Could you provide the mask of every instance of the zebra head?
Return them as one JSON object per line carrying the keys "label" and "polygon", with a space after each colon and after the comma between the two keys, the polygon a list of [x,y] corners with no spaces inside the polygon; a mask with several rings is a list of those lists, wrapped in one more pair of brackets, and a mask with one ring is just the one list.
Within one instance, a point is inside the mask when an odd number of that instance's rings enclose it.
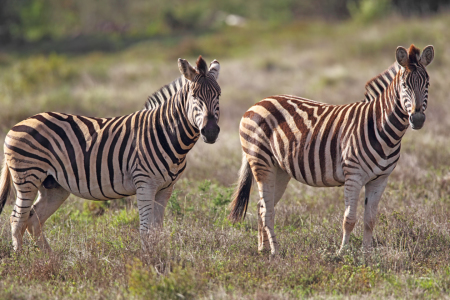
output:
{"label": "zebra head", "polygon": [[189,90],[187,102],[187,109],[188,117],[192,126],[199,130],[204,142],[213,144],[216,141],[220,130],[218,123],[220,115],[219,106],[219,97],[221,93],[221,89],[217,82],[221,65],[216,60],[212,61],[209,67],[203,58],[199,56],[196,63],[196,68],[192,67],[189,62],[183,59],[178,59],[178,65],[181,73],[187,80],[189,86]]}
{"label": "zebra head", "polygon": [[411,45],[408,51],[403,47],[399,46],[396,51],[396,61],[401,67],[400,82],[400,100],[404,110],[409,114],[409,122],[412,128],[417,130],[422,128],[425,121],[425,111],[427,107],[429,81],[429,77],[426,70],[426,66],[430,64],[434,57],[434,47],[430,45],[423,49],[422,55],[420,55],[420,50],[413,45]]}

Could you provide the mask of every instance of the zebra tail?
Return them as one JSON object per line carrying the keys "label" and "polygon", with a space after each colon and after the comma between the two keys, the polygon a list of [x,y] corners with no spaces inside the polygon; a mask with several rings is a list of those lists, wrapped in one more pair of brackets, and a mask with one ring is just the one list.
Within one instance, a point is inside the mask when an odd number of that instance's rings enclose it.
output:
{"label": "zebra tail", "polygon": [[12,181],[10,172],[8,167],[6,164],[6,159],[3,160],[3,165],[1,173],[0,182],[0,215],[6,202],[10,194],[12,185]]}
{"label": "zebra tail", "polygon": [[250,196],[251,189],[253,181],[253,175],[249,163],[246,157],[244,152],[243,156],[241,168],[239,172],[239,177],[236,189],[233,195],[233,199],[230,205],[231,209],[231,213],[229,214],[228,219],[233,222],[238,222],[245,218],[249,200]]}

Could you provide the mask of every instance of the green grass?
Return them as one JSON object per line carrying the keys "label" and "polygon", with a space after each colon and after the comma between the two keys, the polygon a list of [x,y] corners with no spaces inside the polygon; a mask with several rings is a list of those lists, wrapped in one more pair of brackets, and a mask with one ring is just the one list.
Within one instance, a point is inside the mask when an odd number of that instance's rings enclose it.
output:
{"label": "green grass", "polygon": [[[163,231],[150,239],[148,251],[141,250],[138,215],[134,197],[108,202],[85,201],[72,196],[46,223],[45,232],[55,252],[52,257],[40,252],[29,238],[25,239],[24,251],[18,255],[12,250],[9,221],[12,205],[8,204],[0,218],[0,299],[181,299],[221,299],[376,298],[447,299],[450,291],[450,221],[450,149],[447,82],[450,77],[450,60],[446,53],[450,43],[444,36],[449,25],[448,14],[426,19],[401,19],[394,17],[371,24],[351,23],[299,23],[283,26],[249,26],[193,36],[175,36],[144,41],[117,52],[92,52],[81,55],[54,53],[49,55],[8,52],[0,53],[0,104],[0,131],[3,138],[14,124],[35,113],[51,110],[102,117],[122,115],[141,109],[148,95],[179,76],[176,57],[188,58],[192,63],[199,53],[210,61],[215,58],[221,62],[221,131],[218,143],[210,145],[199,142],[188,156],[188,166],[167,206]],[[342,188],[312,188],[292,181],[276,209],[276,230],[281,252],[279,259],[269,261],[269,253],[257,253],[256,193],[254,191],[246,220],[238,225],[230,224],[226,218],[233,183],[236,179],[241,160],[238,126],[240,118],[247,108],[265,96],[286,93],[338,104],[362,100],[365,82],[392,64],[396,47],[412,43],[421,48],[429,44],[435,45],[436,59],[428,68],[431,82],[426,125],[421,131],[408,131],[402,143],[402,157],[392,175],[379,207],[379,216],[374,235],[374,251],[368,255],[361,252],[363,204],[358,209],[359,219],[343,257],[335,256],[341,241],[341,227],[344,208]]]}
{"label": "green grass", "polygon": [[[246,221],[234,226],[227,221],[226,203],[218,200],[229,193],[228,189],[207,181],[195,182],[183,179],[179,184],[166,213],[165,226],[162,232],[149,241],[151,250],[142,252],[138,235],[137,209],[131,198],[115,207],[105,207],[101,214],[81,200],[72,198],[46,223],[47,236],[55,251],[55,255],[48,256],[37,250],[32,241],[26,239],[24,252],[18,255],[11,248],[7,218],[10,206],[2,217],[0,252],[2,260],[0,267],[1,284],[0,297],[28,297],[29,294],[44,298],[62,297],[66,298],[101,297],[175,299],[179,293],[187,298],[226,298],[230,296],[241,298],[271,296],[286,298],[358,295],[367,297],[410,296],[439,299],[449,293],[450,283],[449,249],[450,241],[448,215],[448,202],[423,196],[424,190],[415,187],[390,185],[389,192],[384,197],[376,230],[375,247],[373,253],[366,255],[361,251],[362,229],[360,222],[356,227],[347,252],[341,257],[336,256],[340,241],[342,209],[324,210],[328,206],[341,207],[342,198],[336,196],[336,189],[319,189],[319,194],[306,197],[302,196],[308,192],[306,187],[298,186],[301,192],[295,197],[287,195],[277,207],[276,228],[281,247],[281,255],[276,261],[270,261],[268,253],[257,253],[257,227],[254,207],[251,207]],[[424,186],[435,183],[434,179],[418,181],[417,185]],[[410,196],[414,198],[414,205],[407,200]]]}

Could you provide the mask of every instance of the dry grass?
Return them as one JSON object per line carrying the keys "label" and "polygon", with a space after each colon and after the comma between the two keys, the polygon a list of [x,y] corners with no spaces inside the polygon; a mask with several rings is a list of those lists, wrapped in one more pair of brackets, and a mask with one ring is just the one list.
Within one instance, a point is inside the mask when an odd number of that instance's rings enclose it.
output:
{"label": "dry grass", "polygon": [[[392,19],[362,28],[353,24],[295,24],[290,27],[262,30],[246,29],[195,38],[175,40],[165,53],[166,41],[144,43],[115,54],[94,53],[78,57],[48,56],[17,57],[10,53],[0,54],[0,62],[6,71],[0,75],[1,129],[3,136],[13,124],[30,115],[42,111],[55,110],[97,116],[108,116],[125,114],[142,108],[146,97],[156,89],[177,77],[176,56],[193,58],[194,49],[210,60],[217,58],[221,63],[221,132],[219,141],[215,145],[197,144],[188,157],[188,167],[168,205],[163,232],[149,240],[149,251],[143,251],[138,236],[138,215],[133,198],[102,204],[71,197],[46,224],[46,233],[56,253],[51,256],[39,252],[32,241],[26,238],[24,251],[19,254],[13,252],[10,241],[9,214],[13,206],[7,206],[0,218],[0,298],[11,299],[59,298],[84,299],[162,299],[195,298],[222,299],[351,298],[385,298],[438,299],[447,298],[450,291],[450,224],[448,216],[450,212],[450,149],[447,84],[450,73],[449,42],[443,38],[449,24],[448,14],[429,19]],[[255,204],[251,206],[246,221],[237,225],[230,224],[226,218],[232,183],[236,180],[241,153],[237,129],[241,115],[252,103],[272,94],[289,93],[331,103],[344,103],[362,100],[364,83],[393,63],[395,48],[399,45],[407,46],[414,42],[420,48],[432,43],[436,49],[436,59],[429,68],[431,87],[425,128],[418,132],[409,131],[404,138],[402,156],[380,204],[378,224],[375,229],[374,251],[368,255],[361,252],[362,222],[357,223],[347,251],[341,258],[335,255],[340,243],[343,208],[343,188],[313,188],[292,182],[276,209],[276,229],[281,247],[281,257],[270,262],[268,253],[257,253]],[[357,214],[362,217],[362,204]]]}

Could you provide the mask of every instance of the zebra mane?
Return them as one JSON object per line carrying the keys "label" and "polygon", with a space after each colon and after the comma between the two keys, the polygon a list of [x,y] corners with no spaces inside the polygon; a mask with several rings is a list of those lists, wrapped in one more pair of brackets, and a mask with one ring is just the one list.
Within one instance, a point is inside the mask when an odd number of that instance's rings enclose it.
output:
{"label": "zebra mane", "polygon": [[376,76],[367,82],[365,86],[365,91],[366,89],[365,96],[363,102],[369,102],[374,100],[378,98],[387,88],[393,80],[396,75],[400,69],[400,65],[396,62],[391,65],[388,69]]}
{"label": "zebra mane", "polygon": [[164,86],[150,96],[148,98],[145,104],[145,109],[147,110],[151,110],[159,106],[163,103],[169,99],[180,90],[184,83],[183,77],[180,77],[169,84],[168,84]]}

